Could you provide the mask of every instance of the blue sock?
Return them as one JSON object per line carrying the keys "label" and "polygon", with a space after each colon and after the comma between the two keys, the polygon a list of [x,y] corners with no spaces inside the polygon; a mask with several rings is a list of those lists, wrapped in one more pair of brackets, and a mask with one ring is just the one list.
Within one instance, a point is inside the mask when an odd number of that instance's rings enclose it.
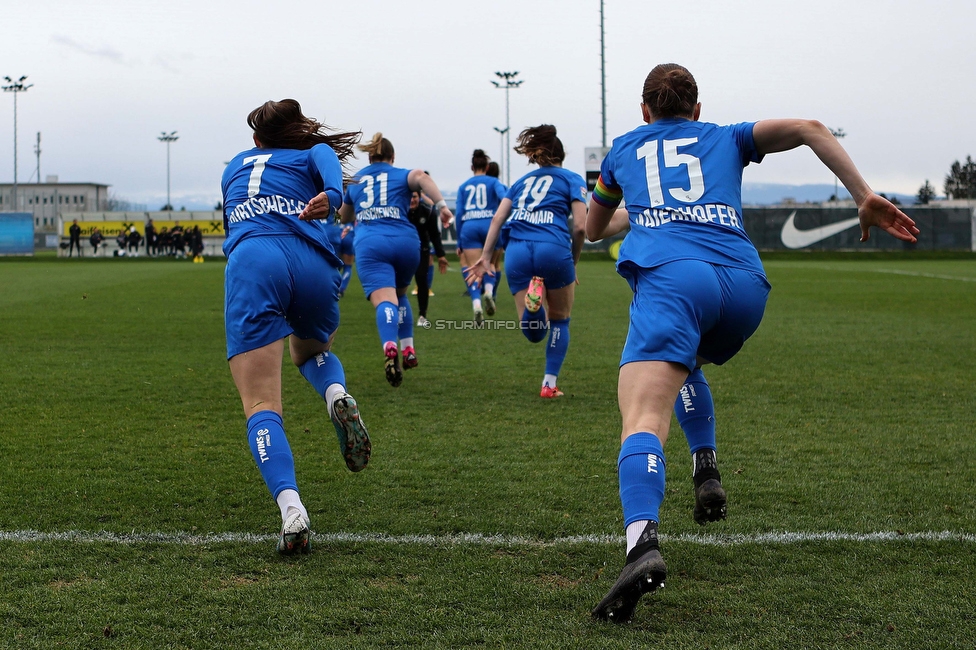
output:
{"label": "blue sock", "polygon": [[275,499],[282,490],[289,489],[297,490],[293,455],[284,431],[281,416],[273,411],[259,411],[251,416],[247,422],[249,444],[254,458],[269,490]]}
{"label": "blue sock", "polygon": [[628,526],[635,521],[648,520],[659,522],[659,508],[664,498],[665,480],[665,460],[663,448],[657,436],[651,433],[641,432],[629,436],[623,442],[618,459],[618,472],[620,500],[623,508],[624,526]]}
{"label": "blue sock", "polygon": [[545,374],[558,376],[562,365],[567,353],[570,340],[569,326],[570,318],[560,320],[553,320],[549,322],[549,339],[546,350],[546,367]]}
{"label": "blue sock", "polygon": [[348,287],[351,279],[352,268],[352,264],[343,264],[343,270],[341,275],[340,292],[344,293]]}
{"label": "blue sock", "polygon": [[529,341],[533,343],[541,342],[545,338],[547,333],[545,309],[540,307],[538,311],[533,313],[526,309],[520,322],[520,328],[522,332]]}
{"label": "blue sock", "polygon": [[427,282],[428,288],[432,287],[432,283],[434,278],[434,266],[432,265],[428,267],[427,276]]}
{"label": "blue sock", "polygon": [[678,422],[685,435],[692,455],[702,449],[716,450],[716,436],[714,412],[714,406],[710,388],[700,368],[696,368],[689,376],[681,389],[674,406],[674,412]]}
{"label": "blue sock", "polygon": [[[478,281],[466,286],[469,297],[473,300],[480,300],[481,293],[480,292],[480,282]],[[462,267],[462,275],[466,282],[470,273],[470,267]]]}
{"label": "blue sock", "polygon": [[345,379],[343,367],[338,358],[332,352],[324,352],[314,356],[303,364],[299,369],[301,373],[306,379],[324,399],[329,385],[338,384],[345,387]]}
{"label": "blue sock", "polygon": [[488,272],[484,278],[484,282],[486,285],[490,284],[492,288],[492,297],[494,297],[497,291],[497,273],[493,272]]}
{"label": "blue sock", "polygon": [[376,308],[376,322],[381,342],[384,346],[387,342],[392,342],[396,343],[398,339],[397,335],[399,327],[399,310],[398,306],[388,301],[383,301]]}
{"label": "blue sock", "polygon": [[399,318],[398,335],[400,339],[413,338],[413,329],[412,308],[408,297],[405,295],[399,297]]}

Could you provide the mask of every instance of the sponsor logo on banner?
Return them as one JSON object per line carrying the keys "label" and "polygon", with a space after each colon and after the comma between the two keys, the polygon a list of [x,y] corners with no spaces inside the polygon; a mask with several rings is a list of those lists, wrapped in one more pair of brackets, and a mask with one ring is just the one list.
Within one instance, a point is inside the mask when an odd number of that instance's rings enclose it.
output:
{"label": "sponsor logo on banner", "polygon": [[799,230],[795,225],[794,221],[796,214],[795,209],[788,217],[781,230],[781,241],[787,248],[794,249],[805,248],[842,232],[854,226],[859,224],[859,218],[855,217],[831,224],[806,230]]}

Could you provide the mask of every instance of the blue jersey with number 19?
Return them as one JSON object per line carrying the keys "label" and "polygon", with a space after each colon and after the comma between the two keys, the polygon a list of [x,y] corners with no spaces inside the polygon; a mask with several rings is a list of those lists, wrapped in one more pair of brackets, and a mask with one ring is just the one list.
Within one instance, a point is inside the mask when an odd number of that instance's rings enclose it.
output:
{"label": "blue jersey with number 19", "polygon": [[571,245],[572,240],[567,220],[572,213],[572,202],[577,201],[585,203],[587,191],[586,184],[582,177],[574,172],[559,167],[547,166],[528,173],[513,184],[506,197],[512,201],[512,210],[509,220],[511,238],[532,241],[543,241]]}
{"label": "blue jersey with number 19", "polygon": [[222,182],[225,240],[223,251],[228,257],[242,239],[254,236],[295,235],[308,241],[325,254],[332,266],[342,266],[330,243],[326,224],[321,221],[302,221],[297,218],[309,201],[321,192],[326,192],[333,212],[340,206],[342,198],[342,172],[340,163],[334,150],[326,144],[318,144],[307,150],[254,148],[238,154],[228,164],[223,173]]}
{"label": "blue jersey with number 19", "polygon": [[601,175],[592,199],[605,207],[617,207],[622,197],[626,202],[631,228],[621,247],[618,265],[630,263],[643,268],[652,268],[671,261],[691,259],[764,273],[758,253],[745,232],[741,207],[742,169],[751,162],[760,162],[762,157],[756,150],[753,138],[753,122],[722,126],[679,118],[658,119],[616,138],[601,167]]}

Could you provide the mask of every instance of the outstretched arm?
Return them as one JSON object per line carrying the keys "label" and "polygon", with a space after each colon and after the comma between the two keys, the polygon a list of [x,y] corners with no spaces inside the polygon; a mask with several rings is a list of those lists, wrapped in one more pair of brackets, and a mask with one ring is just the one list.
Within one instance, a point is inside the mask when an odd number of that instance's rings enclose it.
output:
{"label": "outstretched arm", "polygon": [[575,265],[579,262],[580,257],[585,239],[585,226],[587,219],[587,205],[581,201],[573,201],[571,205],[573,225],[572,230],[572,254]]}
{"label": "outstretched arm", "polygon": [[467,282],[471,284],[480,279],[484,275],[491,271],[492,265],[491,261],[495,246],[498,241],[501,229],[511,212],[512,203],[510,199],[505,198],[500,203],[492,220],[482,251],[482,255],[476,263],[470,267]]}
{"label": "outstretched arm", "polygon": [[434,181],[427,173],[420,169],[412,169],[408,175],[408,187],[412,190],[420,190],[434,202],[434,206],[439,214],[442,224],[446,229],[453,219],[453,215],[447,206],[439,189]]}
{"label": "outstretched arm", "polygon": [[913,243],[919,231],[912,220],[888,201],[873,192],[859,172],[850,157],[837,140],[823,124],[815,120],[788,119],[758,121],[752,130],[757,152],[762,155],[794,149],[802,145],[809,146],[823,163],[833,172],[849,191],[857,206],[860,220],[862,242],[869,239],[870,226],[881,228],[896,238]]}
{"label": "outstretched arm", "polygon": [[592,242],[596,242],[629,229],[629,216],[625,208],[611,208],[591,200],[586,219],[586,237]]}

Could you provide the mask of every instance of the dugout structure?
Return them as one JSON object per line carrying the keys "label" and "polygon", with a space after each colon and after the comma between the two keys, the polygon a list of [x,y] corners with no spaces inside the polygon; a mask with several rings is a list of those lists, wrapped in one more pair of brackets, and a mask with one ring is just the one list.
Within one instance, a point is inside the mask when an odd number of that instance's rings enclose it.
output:
{"label": "dugout structure", "polygon": [[[100,229],[104,240],[98,251],[97,257],[112,257],[117,247],[115,239],[121,231],[128,232],[133,226],[144,239],[146,222],[151,218],[158,234],[164,227],[170,230],[178,223],[187,233],[198,225],[203,235],[203,256],[224,256],[221,247],[225,238],[223,227],[223,213],[219,211],[160,211],[156,212],[92,212],[59,214],[58,230],[62,244],[69,242],[69,229],[74,219],[78,219],[78,224],[81,228],[81,241],[87,257],[93,252],[88,239],[96,227]],[[64,247],[58,246],[58,257],[67,256],[67,251]],[[141,251],[145,251],[145,241],[142,242]]]}

